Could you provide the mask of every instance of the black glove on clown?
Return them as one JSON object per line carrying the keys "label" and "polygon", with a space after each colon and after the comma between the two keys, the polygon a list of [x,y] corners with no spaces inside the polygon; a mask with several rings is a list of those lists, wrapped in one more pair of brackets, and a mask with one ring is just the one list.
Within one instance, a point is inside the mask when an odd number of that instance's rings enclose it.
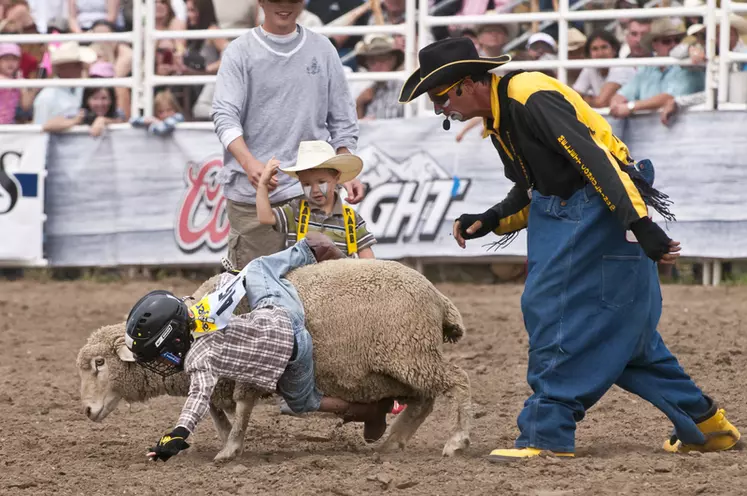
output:
{"label": "black glove on clown", "polygon": [[[460,224],[459,231],[463,239],[468,240],[482,237],[492,232],[499,227],[500,218],[497,212],[492,208],[480,214],[462,214],[457,220]],[[480,221],[482,224],[478,230],[471,234],[467,233],[467,229],[473,225],[476,221]]]}
{"label": "black glove on clown", "polygon": [[671,240],[661,228],[648,217],[644,217],[633,223],[630,227],[644,252],[649,258],[656,262],[660,261],[665,254],[669,253]]}
{"label": "black glove on clown", "polygon": [[171,457],[176,455],[181,451],[191,447],[186,441],[186,439],[189,435],[189,431],[183,427],[177,427],[170,433],[162,437],[158,442],[156,447],[150,449],[149,455],[153,461],[160,460],[166,461]]}

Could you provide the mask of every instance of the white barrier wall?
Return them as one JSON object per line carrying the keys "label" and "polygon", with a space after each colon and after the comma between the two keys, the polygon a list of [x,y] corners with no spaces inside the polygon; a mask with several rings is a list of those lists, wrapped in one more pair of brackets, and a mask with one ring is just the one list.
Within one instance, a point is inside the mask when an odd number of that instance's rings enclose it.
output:
{"label": "white barrier wall", "polygon": [[[53,135],[49,141],[46,210],[46,251],[50,264],[58,266],[96,266],[140,264],[214,264],[225,253],[228,230],[224,199],[214,177],[221,165],[222,148],[212,131],[178,129],[171,138],[152,137],[139,130],[114,130],[98,140],[83,134]],[[478,213],[502,199],[511,186],[504,176],[500,159],[488,140],[482,140],[477,128],[459,145],[454,140],[457,131],[443,132],[440,119],[419,119],[362,122],[359,152],[366,164],[361,179],[371,187],[365,200],[357,209],[380,242],[374,249],[379,258],[526,255],[524,235],[499,252],[489,252],[483,247],[490,237],[469,242],[466,250],[459,249],[451,236],[452,221],[463,212]],[[684,114],[673,128],[662,127],[657,116],[639,117],[619,127],[635,158],[650,158],[656,166],[656,186],[672,197],[678,221],[667,226],[673,238],[682,241],[684,256],[731,259],[747,257],[747,205],[743,191],[747,180],[747,142],[742,138],[747,122],[747,113],[714,112]],[[41,145],[22,145],[40,137],[13,136],[26,153],[20,163],[39,161]],[[23,254],[39,253],[39,237],[30,236],[23,241]],[[41,221],[29,219],[34,226]]]}

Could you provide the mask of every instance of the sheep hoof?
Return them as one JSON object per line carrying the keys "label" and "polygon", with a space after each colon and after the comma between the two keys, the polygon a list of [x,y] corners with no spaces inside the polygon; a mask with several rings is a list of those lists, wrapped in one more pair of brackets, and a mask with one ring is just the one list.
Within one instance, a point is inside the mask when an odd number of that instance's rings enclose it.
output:
{"label": "sheep hoof", "polygon": [[398,449],[404,451],[406,447],[406,443],[401,441],[391,440],[387,439],[384,443],[373,449],[379,453],[390,453],[394,452]]}
{"label": "sheep hoof", "polygon": [[235,459],[240,453],[240,448],[231,446],[226,446],[214,457],[213,461],[216,463],[226,463],[231,461]]}
{"label": "sheep hoof", "polygon": [[442,456],[447,457],[451,457],[458,454],[462,454],[470,444],[469,438],[465,436],[455,436],[448,441],[444,447],[442,452]]}

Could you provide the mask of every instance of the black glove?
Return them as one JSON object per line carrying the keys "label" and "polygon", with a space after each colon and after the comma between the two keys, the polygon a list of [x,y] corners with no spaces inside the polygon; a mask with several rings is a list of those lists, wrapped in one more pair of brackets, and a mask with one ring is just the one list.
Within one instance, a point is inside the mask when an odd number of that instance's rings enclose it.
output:
{"label": "black glove", "polygon": [[[500,219],[497,212],[493,209],[489,209],[481,214],[462,214],[457,220],[460,224],[459,230],[461,235],[465,240],[470,239],[479,238],[484,236],[498,228]],[[473,225],[476,221],[482,221],[482,226],[478,230],[471,234],[467,233],[467,229]]]}
{"label": "black glove", "polygon": [[177,427],[170,433],[162,437],[158,442],[156,448],[150,448],[150,454],[152,461],[161,460],[166,461],[171,457],[176,455],[181,451],[191,447],[185,440],[189,435],[189,431],[183,427]]}
{"label": "black glove", "polygon": [[649,258],[656,262],[660,261],[662,257],[670,251],[670,244],[671,240],[661,228],[648,217],[644,217],[633,223],[630,227],[644,252]]}

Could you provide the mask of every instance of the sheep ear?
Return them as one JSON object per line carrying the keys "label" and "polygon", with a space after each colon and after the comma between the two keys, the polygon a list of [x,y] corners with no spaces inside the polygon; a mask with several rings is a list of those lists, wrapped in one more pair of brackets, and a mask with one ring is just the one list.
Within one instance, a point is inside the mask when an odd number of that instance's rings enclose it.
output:
{"label": "sheep ear", "polygon": [[120,359],[125,362],[135,362],[135,358],[130,350],[123,344],[117,348],[117,354]]}
{"label": "sheep ear", "polygon": [[125,344],[124,338],[120,338],[115,342],[115,346],[117,354],[120,359],[125,362],[134,362],[136,361],[134,356],[130,350]]}

